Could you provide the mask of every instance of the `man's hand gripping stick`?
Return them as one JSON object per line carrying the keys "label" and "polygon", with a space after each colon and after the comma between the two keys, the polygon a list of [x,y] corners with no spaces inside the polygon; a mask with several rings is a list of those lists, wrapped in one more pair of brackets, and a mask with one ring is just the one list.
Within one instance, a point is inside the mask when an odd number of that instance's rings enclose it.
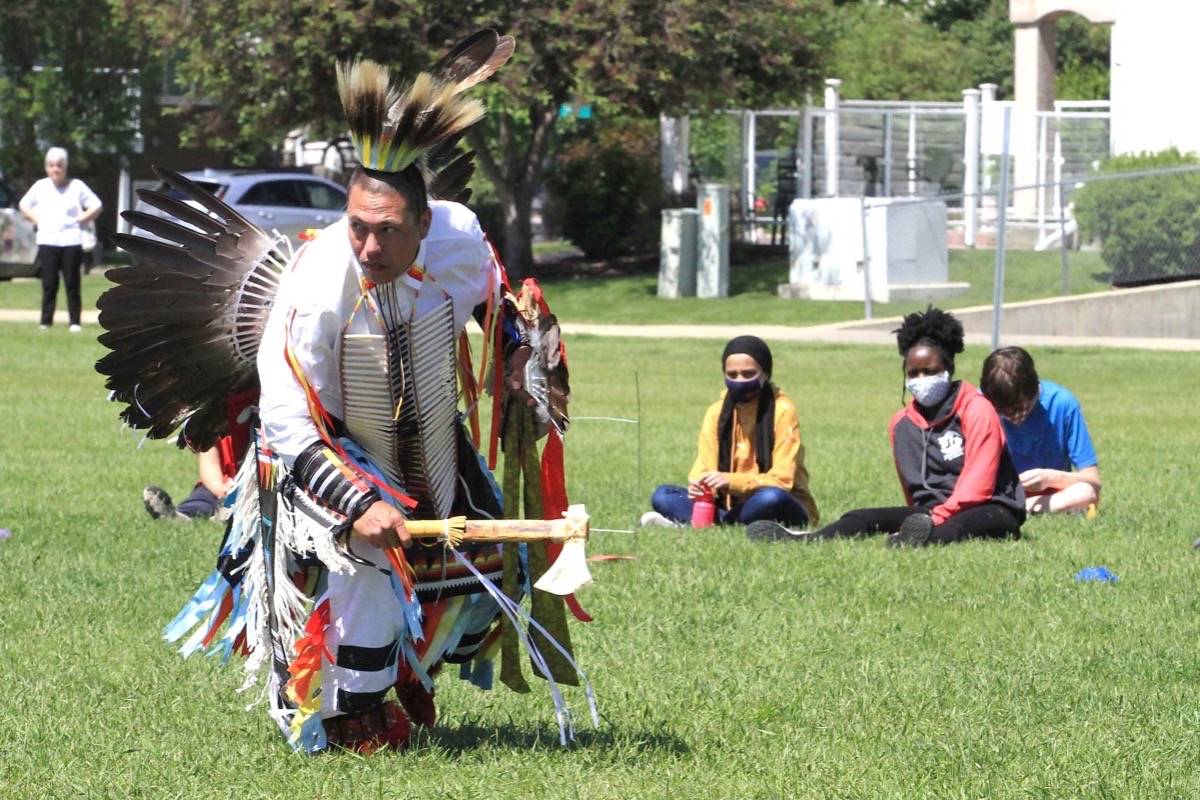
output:
{"label": "man's hand gripping stick", "polygon": [[560,520],[468,520],[463,516],[442,520],[406,520],[406,527],[412,538],[443,539],[453,547],[465,543],[550,541],[562,543],[563,547],[556,560],[534,585],[540,590],[559,595],[568,595],[592,582],[586,559],[586,545],[590,530],[589,518],[584,505],[571,505]]}

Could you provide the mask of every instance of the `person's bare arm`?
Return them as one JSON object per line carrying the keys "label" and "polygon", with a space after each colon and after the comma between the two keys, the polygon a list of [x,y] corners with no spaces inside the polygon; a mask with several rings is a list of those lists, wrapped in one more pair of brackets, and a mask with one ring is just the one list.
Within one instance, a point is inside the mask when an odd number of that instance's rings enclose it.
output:
{"label": "person's bare arm", "polygon": [[1035,469],[1024,472],[1020,477],[1023,485],[1028,493],[1027,510],[1031,513],[1054,513],[1086,510],[1099,502],[1102,483],[1098,467],[1094,465],[1075,472],[1046,469]]}
{"label": "person's bare arm", "polygon": [[28,194],[19,201],[19,210],[24,217],[36,227],[39,223],[36,215],[34,211],[34,204],[30,200],[30,195]]}
{"label": "person's bare arm", "polygon": [[1059,491],[1077,483],[1089,483],[1098,495],[1102,486],[1102,481],[1098,467],[1093,465],[1075,472],[1039,468],[1026,471],[1020,474],[1020,479],[1027,492],[1034,493],[1041,493],[1050,490]]}
{"label": "person's bare arm", "polygon": [[77,222],[81,225],[85,224],[94,220],[99,216],[103,208],[102,204],[98,204],[91,208],[84,210],[82,214],[78,217]]}
{"label": "person's bare arm", "polygon": [[197,454],[198,465],[200,482],[220,500],[224,499],[232,487],[232,480],[225,477],[221,468],[218,449],[214,447]]}

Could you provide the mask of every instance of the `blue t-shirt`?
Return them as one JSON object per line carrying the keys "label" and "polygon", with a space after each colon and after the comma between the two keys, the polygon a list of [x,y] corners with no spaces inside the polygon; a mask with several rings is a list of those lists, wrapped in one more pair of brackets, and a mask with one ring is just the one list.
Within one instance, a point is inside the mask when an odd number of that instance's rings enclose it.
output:
{"label": "blue t-shirt", "polygon": [[1049,468],[1065,471],[1078,470],[1097,465],[1098,462],[1079,402],[1069,390],[1051,381],[1041,379],[1039,398],[1028,418],[1018,426],[1001,417],[1008,446],[1018,473],[1035,468]]}

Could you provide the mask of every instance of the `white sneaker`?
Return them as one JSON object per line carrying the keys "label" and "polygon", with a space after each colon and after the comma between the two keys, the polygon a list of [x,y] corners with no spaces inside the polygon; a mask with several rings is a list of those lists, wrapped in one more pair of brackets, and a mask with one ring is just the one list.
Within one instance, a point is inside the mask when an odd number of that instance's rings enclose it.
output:
{"label": "white sneaker", "polygon": [[656,511],[648,511],[643,514],[640,519],[640,527],[657,527],[676,528],[681,527],[680,524],[673,521]]}
{"label": "white sneaker", "polygon": [[50,326],[46,324],[40,324],[39,326],[40,330],[45,331],[49,330]]}
{"label": "white sneaker", "polygon": [[77,324],[73,324],[69,326],[69,331],[72,333],[78,333],[82,331],[81,325]]}

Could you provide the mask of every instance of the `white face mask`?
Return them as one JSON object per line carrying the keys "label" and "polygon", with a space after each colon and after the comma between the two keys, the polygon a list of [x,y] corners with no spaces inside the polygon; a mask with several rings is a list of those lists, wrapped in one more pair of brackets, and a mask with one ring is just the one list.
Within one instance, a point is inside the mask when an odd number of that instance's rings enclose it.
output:
{"label": "white face mask", "polygon": [[927,408],[938,406],[948,395],[951,388],[951,383],[948,371],[944,371],[937,375],[920,377],[907,379],[905,383],[906,387],[919,404]]}

